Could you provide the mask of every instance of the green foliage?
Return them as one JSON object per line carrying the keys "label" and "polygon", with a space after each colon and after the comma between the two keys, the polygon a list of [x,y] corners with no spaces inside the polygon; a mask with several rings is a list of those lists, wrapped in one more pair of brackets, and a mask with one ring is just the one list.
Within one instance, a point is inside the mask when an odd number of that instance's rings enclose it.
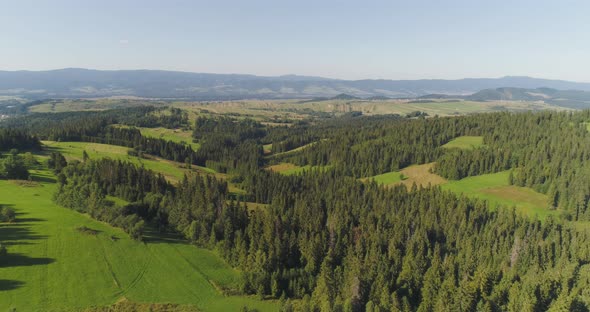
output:
{"label": "green foliage", "polygon": [[16,219],[16,214],[14,210],[10,207],[8,207],[0,205],[0,222],[14,222]]}
{"label": "green foliage", "polygon": [[[590,286],[581,273],[590,261],[589,234],[554,216],[559,212],[567,211],[573,220],[584,220],[589,214],[590,182],[590,134],[578,122],[590,119],[590,112],[570,113],[546,112],[517,114],[500,113],[452,118],[408,119],[397,116],[360,117],[353,114],[316,124],[302,123],[292,127],[296,138],[290,137],[286,129],[271,129],[251,120],[239,121],[227,118],[198,118],[194,134],[203,144],[197,152],[164,141],[146,139],[135,129],[97,128],[69,125],[70,132],[53,132],[79,140],[97,140],[132,147],[139,151],[174,158],[181,156],[198,164],[207,163],[240,177],[234,181],[246,190],[242,197],[265,207],[251,211],[235,197],[230,197],[228,184],[209,176],[189,175],[173,186],[156,174],[128,163],[111,160],[72,162],[61,171],[56,202],[122,228],[133,237],[148,238],[150,227],[182,236],[194,244],[212,249],[243,274],[238,289],[261,299],[283,297],[302,300],[296,307],[311,311],[368,310],[428,311],[435,310],[463,311],[571,309],[584,300],[581,290]],[[375,183],[362,183],[357,179],[435,161],[435,172],[453,180],[443,187],[407,188],[403,185],[384,188]],[[299,174],[286,176],[263,169],[281,160],[302,166],[332,166],[332,170],[307,170]],[[483,136],[484,146],[472,150],[442,148],[453,139],[467,136]],[[517,205],[547,211],[542,221],[521,215],[510,209],[495,209],[497,204]],[[276,149],[306,146],[310,140],[316,143],[292,152],[265,158],[262,146],[271,142]],[[117,196],[129,202],[123,205],[110,205],[107,196]],[[95,125],[111,126],[109,117],[94,119]],[[544,209],[551,203],[555,210]]]}
{"label": "green foliage", "polygon": [[26,166],[23,158],[19,155],[11,153],[4,158],[0,158],[0,179],[15,179],[26,180],[29,176],[29,172]]}
{"label": "green foliage", "polygon": [[56,174],[59,174],[63,169],[63,168],[67,166],[67,162],[65,158],[61,153],[57,152],[52,152],[50,155],[49,159],[47,160],[47,164],[48,168],[53,169]]}

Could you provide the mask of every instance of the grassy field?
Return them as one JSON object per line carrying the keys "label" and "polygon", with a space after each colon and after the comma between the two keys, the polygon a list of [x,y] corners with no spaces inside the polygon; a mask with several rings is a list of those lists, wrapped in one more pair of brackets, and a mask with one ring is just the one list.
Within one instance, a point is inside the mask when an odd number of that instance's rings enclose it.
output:
{"label": "grassy field", "polygon": [[393,171],[395,172],[390,172],[382,174],[367,178],[359,179],[362,181],[368,181],[373,180],[377,183],[381,185],[390,185],[395,184],[398,182],[402,181],[402,174],[399,172]]}
{"label": "grassy field", "polygon": [[242,116],[262,120],[275,118],[302,119],[309,116],[314,112],[331,113],[339,114],[354,111],[359,111],[366,115],[393,114],[405,115],[415,111],[422,111],[427,113],[431,116],[437,115],[442,116],[451,116],[485,112],[502,111],[522,111],[547,109],[552,110],[564,110],[566,109],[540,102],[502,101],[479,102],[458,100],[450,101],[415,102],[403,99],[392,99],[388,100],[333,100],[313,101],[291,100],[251,100],[208,102],[174,102],[172,106],[200,113],[205,111],[216,114],[238,114]]}
{"label": "grassy field", "polygon": [[461,136],[452,140],[446,144],[441,147],[448,148],[472,149],[474,149],[480,147],[483,145],[483,137],[481,136]]}
{"label": "grassy field", "polygon": [[178,143],[185,143],[191,145],[192,149],[196,150],[200,148],[200,144],[192,142],[192,131],[188,131],[179,129],[170,129],[159,127],[155,128],[135,127],[140,130],[141,134],[146,137],[157,138],[175,142]]}
{"label": "grassy field", "polygon": [[164,106],[164,102],[141,99],[140,101],[135,98],[98,98],[96,99],[74,99],[50,100],[30,107],[28,111],[39,113],[55,113],[73,111],[99,111],[118,108],[125,108],[149,105],[157,105]]}
{"label": "grassy field", "polygon": [[[304,149],[311,147],[319,142],[312,142],[296,148],[284,152],[273,154],[267,157],[270,159],[276,157],[288,155],[294,153],[295,153]],[[273,145],[271,144],[270,144],[271,146]]]}
{"label": "grassy field", "polygon": [[418,186],[425,187],[443,184],[447,182],[447,180],[435,174],[430,172],[434,164],[435,163],[429,163],[427,164],[410,166],[401,170],[400,173],[408,178],[399,182],[405,185],[409,188],[414,184]]}
{"label": "grassy field", "polygon": [[[134,242],[122,231],[78,213],[55,205],[51,199],[56,186],[52,175],[44,171],[36,171],[33,176],[38,184],[23,184],[4,180],[0,182],[0,203],[14,208],[17,213],[17,222],[9,224],[0,224],[0,238],[7,246],[10,255],[0,261],[0,311],[6,311],[10,308],[15,308],[19,311],[76,311],[86,307],[110,305],[123,298],[135,302],[145,302],[189,304],[203,311],[237,311],[245,305],[264,311],[274,311],[278,309],[275,301],[260,301],[252,297],[224,296],[216,288],[236,289],[240,273],[231,268],[213,252],[195,247],[175,238],[147,233],[145,243]],[[99,232],[95,235],[82,233],[75,229],[83,225]]]}
{"label": "grassy field", "polygon": [[82,160],[83,151],[86,151],[91,159],[107,157],[120,160],[128,161],[138,165],[142,165],[146,168],[163,174],[167,178],[173,181],[177,181],[183,177],[185,173],[193,172],[210,173],[215,173],[212,169],[192,165],[192,170],[184,168],[184,164],[179,163],[155,157],[150,156],[150,160],[127,155],[129,148],[125,147],[104,144],[81,142],[66,142],[44,141],[43,144],[47,147],[49,151],[55,151],[60,152],[69,160]]}
{"label": "grassy field", "polygon": [[[83,151],[86,151],[91,159],[102,158],[107,157],[124,161],[128,161],[137,165],[142,165],[146,168],[162,174],[170,182],[177,182],[183,178],[185,174],[206,174],[215,176],[217,179],[228,180],[228,176],[222,173],[218,173],[214,170],[206,167],[192,165],[191,169],[187,169],[184,163],[180,163],[152,156],[147,159],[126,155],[129,148],[118,146],[104,144],[81,142],[66,142],[42,141],[48,151],[56,151],[62,153],[68,161],[73,160],[82,160]],[[246,192],[233,183],[228,183],[230,193],[238,194],[243,194]]]}
{"label": "grassy field", "polygon": [[530,188],[514,186],[508,184],[509,171],[499,172],[501,173],[488,174],[466,178],[456,181],[451,181],[441,186],[444,189],[450,190],[456,193],[468,195],[467,196],[480,198],[488,201],[492,206],[503,205],[510,207],[514,206],[518,212],[533,217],[537,217],[542,220],[549,215],[558,215],[559,211],[548,209],[548,200],[546,195],[536,192]]}
{"label": "grassy field", "polygon": [[282,163],[274,165],[265,168],[269,170],[280,173],[284,175],[293,175],[302,173],[305,171],[316,170],[320,171],[329,169],[332,166],[313,166],[309,165],[303,166],[299,166],[289,163]]}
{"label": "grassy field", "polygon": [[503,101],[478,102],[458,100],[423,101],[423,102],[404,99],[374,100],[330,100],[314,101],[302,99],[282,100],[247,100],[225,101],[167,101],[149,100],[130,97],[126,98],[105,98],[81,100],[77,99],[67,100],[51,100],[28,108],[32,112],[95,111],[117,108],[148,105],[159,106],[171,106],[189,111],[189,119],[193,121],[196,116],[206,116],[231,114],[239,118],[251,118],[259,121],[272,123],[281,120],[281,125],[283,120],[300,120],[314,116],[318,113],[332,113],[336,115],[353,111],[359,111],[366,115],[395,114],[405,115],[415,111],[427,112],[430,116],[449,116],[498,111],[559,110],[568,110],[561,107],[539,102]]}
{"label": "grassy field", "polygon": [[[536,192],[529,188],[509,185],[508,180],[509,171],[470,177],[455,181],[449,181],[429,171],[435,163],[411,166],[403,169],[398,172],[391,172],[360,180],[365,181],[372,179],[385,186],[391,186],[401,183],[410,188],[415,182],[418,186],[439,185],[444,189],[452,191],[458,194],[463,194],[470,197],[480,198],[489,202],[494,210],[499,205],[510,207],[514,207],[520,213],[543,220],[550,215],[559,215],[559,211],[548,209],[548,199],[546,195]],[[402,175],[406,177],[403,181],[401,178]]]}
{"label": "grassy field", "polygon": [[371,177],[360,179],[362,181],[374,180],[379,184],[386,186],[392,186],[398,184],[402,184],[409,188],[411,188],[414,183],[418,186],[425,187],[447,183],[447,180],[436,174],[430,172],[434,164],[435,163],[427,163],[429,164],[415,165],[407,167],[399,171],[395,171],[382,174]]}

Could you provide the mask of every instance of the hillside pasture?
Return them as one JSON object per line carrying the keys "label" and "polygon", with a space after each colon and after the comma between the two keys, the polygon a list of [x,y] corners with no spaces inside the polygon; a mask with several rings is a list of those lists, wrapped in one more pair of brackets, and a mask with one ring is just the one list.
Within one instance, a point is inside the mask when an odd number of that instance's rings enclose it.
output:
{"label": "hillside pasture", "polygon": [[[549,209],[547,195],[537,192],[530,188],[509,185],[508,180],[509,171],[504,171],[499,173],[487,174],[465,178],[460,180],[447,180],[430,171],[434,163],[420,165],[414,165],[395,172],[391,172],[367,178],[359,179],[366,182],[374,179],[378,184],[388,187],[395,185],[402,184],[409,188],[414,184],[424,187],[438,185],[443,189],[459,194],[488,201],[494,210],[500,205],[510,208],[514,207],[518,213],[543,220],[550,215],[558,216],[560,212],[556,210]],[[405,177],[404,181],[401,177]]]}
{"label": "hillside pasture", "polygon": [[[141,127],[135,127],[140,131],[143,137],[147,137],[161,139],[178,143],[184,143],[190,145],[193,150],[198,150],[201,144],[193,142],[192,131],[179,129],[171,129],[160,127],[153,128]],[[116,125],[119,127],[128,127],[126,126]]]}
{"label": "hillside pasture", "polygon": [[529,188],[509,185],[508,181],[509,171],[470,177],[455,181],[451,181],[441,186],[443,189],[450,190],[456,193],[478,198],[486,200],[494,207],[501,205],[511,208],[514,207],[517,212],[532,217],[536,217],[542,220],[551,215],[558,215],[560,211],[549,209],[547,195],[536,192]]}
{"label": "hillside pasture", "polygon": [[[63,154],[68,161],[75,160],[81,161],[83,153],[85,150],[91,159],[109,158],[123,161],[127,161],[139,166],[144,166],[145,168],[161,174],[169,181],[173,183],[180,181],[185,175],[200,174],[212,175],[218,179],[229,181],[227,174],[219,173],[210,168],[195,165],[191,165],[190,169],[186,168],[185,164],[149,155],[143,158],[128,155],[127,152],[130,148],[105,144],[82,142],[66,142],[42,141],[47,152],[59,152]],[[245,194],[244,190],[240,189],[238,185],[228,182],[230,192],[236,194]],[[47,157],[42,155],[40,157]]]}
{"label": "hillside pasture", "polygon": [[130,149],[126,147],[95,143],[81,142],[66,142],[42,141],[48,152],[59,152],[63,154],[68,161],[75,160],[82,160],[82,156],[84,151],[88,154],[90,159],[104,158],[107,157],[118,160],[128,161],[137,165],[142,165],[146,168],[162,174],[169,180],[174,182],[180,180],[185,174],[194,173],[212,174],[216,173],[212,169],[198,166],[192,164],[191,169],[187,169],[184,163],[176,162],[148,155],[146,159],[128,155],[127,153]]}
{"label": "hillside pasture", "polygon": [[240,273],[229,266],[214,252],[193,246],[174,236],[164,235],[153,232],[146,233],[144,242],[133,241],[123,231],[79,213],[56,205],[51,199],[56,187],[53,175],[46,171],[33,171],[33,179],[38,183],[38,187],[24,187],[9,181],[0,181],[0,203],[14,209],[17,214],[17,222],[0,224],[0,237],[8,249],[8,255],[0,260],[0,310],[5,311],[13,308],[19,311],[79,311],[91,307],[109,306],[121,300],[140,303],[170,303],[191,306],[200,311],[238,311],[244,306],[264,311],[274,311],[278,309],[276,301],[261,301],[253,297],[225,295],[220,291],[226,289],[231,293],[238,288]]}

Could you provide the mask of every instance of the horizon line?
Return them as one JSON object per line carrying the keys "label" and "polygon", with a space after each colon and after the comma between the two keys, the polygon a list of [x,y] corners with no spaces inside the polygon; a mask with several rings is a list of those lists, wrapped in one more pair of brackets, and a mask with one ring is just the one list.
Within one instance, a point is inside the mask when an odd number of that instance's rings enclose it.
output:
{"label": "horizon line", "polygon": [[558,81],[580,83],[590,83],[590,81],[569,80],[565,79],[540,77],[525,75],[507,75],[491,77],[482,77],[444,78],[423,78],[407,79],[385,78],[371,78],[353,79],[335,78],[324,76],[301,74],[293,74],[293,73],[277,75],[265,75],[245,73],[228,73],[204,72],[183,70],[161,69],[150,69],[146,68],[128,69],[102,69],[78,67],[65,67],[63,68],[33,70],[29,69],[9,70],[0,69],[0,72],[7,72],[12,73],[25,72],[34,73],[58,71],[73,70],[80,70],[106,72],[129,71],[176,72],[174,73],[196,74],[217,75],[240,76],[250,76],[262,78],[279,78],[292,76],[293,77],[299,77],[316,78],[326,80],[357,81],[364,81],[368,80],[381,81],[422,81],[426,80],[439,81],[454,81],[476,79],[493,79],[516,78],[523,78],[538,79]]}

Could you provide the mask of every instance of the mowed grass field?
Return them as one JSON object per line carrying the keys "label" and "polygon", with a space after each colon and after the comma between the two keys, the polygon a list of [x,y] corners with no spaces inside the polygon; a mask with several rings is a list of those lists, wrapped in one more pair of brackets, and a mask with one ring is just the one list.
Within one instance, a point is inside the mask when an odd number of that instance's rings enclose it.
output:
{"label": "mowed grass field", "polygon": [[[173,237],[161,236],[147,233],[145,242],[133,241],[122,231],[71,210],[55,205],[51,199],[56,187],[53,175],[45,171],[35,171],[33,177],[39,183],[35,186],[23,186],[19,183],[4,180],[0,181],[0,203],[13,208],[17,213],[17,222],[9,224],[0,224],[0,240],[7,246],[9,255],[0,260],[0,312],[13,308],[19,311],[78,311],[91,306],[106,306],[123,299],[141,303],[149,302],[186,304],[191,305],[202,311],[238,311],[244,306],[264,311],[278,311],[277,301],[260,301],[253,297],[237,296],[224,296],[217,288],[236,289],[240,273],[231,268],[213,252],[195,247]],[[75,229],[82,226],[98,231],[97,235],[83,234]]]}
{"label": "mowed grass field", "polygon": [[448,148],[452,148],[469,149],[474,149],[483,146],[483,137],[481,136],[462,136],[454,139],[441,147]]}

